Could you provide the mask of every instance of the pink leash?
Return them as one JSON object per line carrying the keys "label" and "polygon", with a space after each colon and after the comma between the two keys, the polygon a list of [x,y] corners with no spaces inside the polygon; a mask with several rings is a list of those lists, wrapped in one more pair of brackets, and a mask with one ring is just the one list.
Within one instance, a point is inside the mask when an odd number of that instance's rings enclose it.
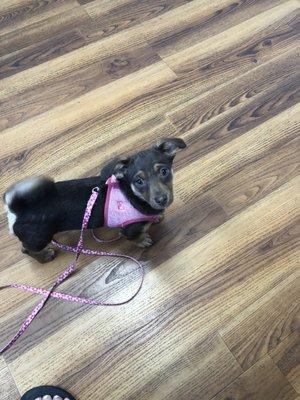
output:
{"label": "pink leash", "polygon": [[[131,256],[88,249],[83,248],[83,231],[87,228],[91,213],[99,193],[99,188],[97,187],[92,190],[92,193],[87,203],[83,219],[79,240],[76,247],[61,244],[54,240],[52,242],[55,246],[64,251],[75,253],[76,255],[75,259],[64,272],[60,274],[52,286],[49,290],[34,287],[29,285],[13,283],[0,287],[0,290],[6,288],[12,288],[19,289],[36,294],[40,294],[44,297],[31,312],[22,324],[15,336],[0,350],[0,354],[4,353],[7,350],[13,345],[26,330],[43,307],[49,298],[51,297],[66,301],[74,302],[83,304],[101,306],[117,306],[125,304],[131,301],[140,292],[144,279],[144,269],[142,265],[138,260]],[[75,271],[78,259],[81,254],[96,256],[101,256],[125,258],[136,263],[141,272],[141,279],[138,287],[136,291],[131,297],[124,301],[115,303],[106,302],[98,300],[74,296],[54,291],[57,287],[71,275]],[[101,243],[111,242],[119,239],[120,235],[118,238],[106,241],[99,239],[93,231],[93,236],[95,240]]]}

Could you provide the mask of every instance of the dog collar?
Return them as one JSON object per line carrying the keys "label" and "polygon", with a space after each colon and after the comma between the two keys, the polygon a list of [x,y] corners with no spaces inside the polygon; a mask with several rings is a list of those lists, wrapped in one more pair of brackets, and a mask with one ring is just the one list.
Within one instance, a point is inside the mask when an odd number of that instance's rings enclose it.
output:
{"label": "dog collar", "polygon": [[105,226],[113,228],[118,227],[123,227],[130,224],[146,221],[151,222],[156,222],[159,216],[155,215],[150,215],[144,214],[135,208],[133,206],[128,199],[121,190],[119,183],[116,177],[113,175],[105,182],[108,188],[105,202],[104,215],[104,220]]}

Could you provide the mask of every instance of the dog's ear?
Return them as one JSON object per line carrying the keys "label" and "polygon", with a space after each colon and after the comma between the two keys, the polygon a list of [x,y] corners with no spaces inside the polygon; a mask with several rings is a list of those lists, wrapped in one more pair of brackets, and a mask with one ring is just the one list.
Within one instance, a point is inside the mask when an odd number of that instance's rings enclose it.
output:
{"label": "dog's ear", "polygon": [[114,168],[114,174],[117,179],[122,179],[126,173],[127,168],[131,161],[130,157],[123,156],[123,157],[118,158],[118,159]]}
{"label": "dog's ear", "polygon": [[154,148],[164,153],[169,157],[173,158],[176,154],[179,151],[187,147],[184,141],[180,138],[170,138],[166,139],[158,139],[154,147]]}

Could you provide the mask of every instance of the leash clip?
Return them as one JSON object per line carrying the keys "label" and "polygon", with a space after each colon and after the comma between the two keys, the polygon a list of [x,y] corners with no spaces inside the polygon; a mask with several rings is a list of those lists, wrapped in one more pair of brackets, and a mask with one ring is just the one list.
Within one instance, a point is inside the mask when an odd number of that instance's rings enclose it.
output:
{"label": "leash clip", "polygon": [[92,189],[92,193],[99,193],[100,190],[99,187],[95,186],[97,187],[95,187]]}

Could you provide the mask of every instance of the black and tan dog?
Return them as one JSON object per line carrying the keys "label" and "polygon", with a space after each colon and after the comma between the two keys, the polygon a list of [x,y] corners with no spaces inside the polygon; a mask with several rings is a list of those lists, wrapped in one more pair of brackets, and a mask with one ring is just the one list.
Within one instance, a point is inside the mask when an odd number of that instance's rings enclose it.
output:
{"label": "black and tan dog", "polygon": [[[4,195],[4,200],[11,232],[19,238],[23,246],[22,251],[41,262],[51,261],[55,255],[54,250],[48,247],[55,233],[70,230],[80,229],[85,208],[92,189],[96,186],[100,189],[89,223],[88,228],[97,228],[104,225],[104,207],[107,191],[106,181],[112,174],[116,177],[121,190],[134,208],[146,215],[157,215],[162,219],[164,211],[173,201],[172,178],[172,165],[175,154],[186,146],[183,139],[169,139],[159,140],[153,147],[128,157],[117,158],[105,165],[99,176],[60,182],[56,182],[44,177],[35,177],[24,180],[13,185]],[[153,243],[147,231],[151,223],[143,221],[130,224],[121,229],[122,235],[128,239],[134,241],[141,247],[148,247]]]}

